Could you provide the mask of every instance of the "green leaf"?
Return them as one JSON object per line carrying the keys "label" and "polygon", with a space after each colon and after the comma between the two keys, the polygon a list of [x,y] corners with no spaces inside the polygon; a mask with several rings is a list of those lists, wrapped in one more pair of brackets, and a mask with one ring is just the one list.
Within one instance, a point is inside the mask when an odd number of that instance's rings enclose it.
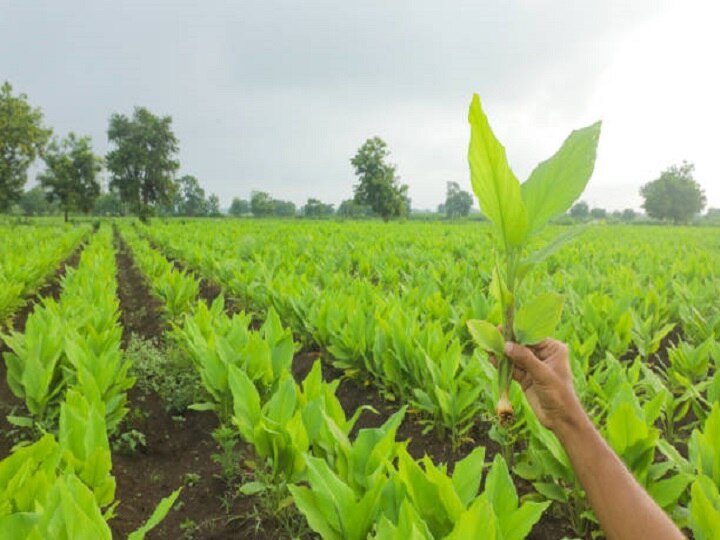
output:
{"label": "green leaf", "polygon": [[127,540],[143,540],[146,534],[161,522],[166,517],[183,488],[179,488],[167,497],[163,498],[157,506],[150,517],[144,525],[129,535]]}
{"label": "green leaf", "polygon": [[498,228],[506,244],[515,247],[523,245],[528,233],[528,215],[522,198],[520,184],[508,164],[504,148],[495,137],[481,106],[479,96],[475,94],[472,100],[468,117],[471,128],[471,136],[468,154],[473,189],[479,201],[482,211]]}
{"label": "green leaf", "polygon": [[564,503],[566,503],[568,499],[566,491],[560,484],[547,482],[537,482],[532,485],[538,492],[548,499]]}
{"label": "green leaf", "polygon": [[21,427],[26,427],[28,428],[33,426],[33,422],[32,418],[16,416],[12,415],[9,415],[5,417],[9,423],[16,426]]}
{"label": "green leaf", "polygon": [[527,180],[522,186],[522,198],[527,209],[529,231],[537,231],[550,220],[566,212],[585,189],[594,169],[596,150],[600,135],[601,123],[597,122],[589,126],[572,132],[560,148],[552,157],[538,165]]}
{"label": "green leaf", "polygon": [[492,508],[485,495],[477,498],[470,507],[460,518],[456,523],[450,534],[446,538],[446,540],[463,540],[475,538],[481,538],[485,540],[496,540],[502,537],[498,529],[498,522]]}
{"label": "green leaf", "polygon": [[548,501],[543,503],[533,502],[526,502],[519,508],[504,520],[501,519],[501,527],[503,536],[503,540],[522,540],[527,537],[533,527],[540,519],[544,512],[551,503]]}
{"label": "green leaf", "polygon": [[590,226],[589,224],[578,226],[574,226],[563,232],[541,248],[529,254],[523,262],[523,265],[531,266],[542,262],[554,254],[567,244],[584,233]]}
{"label": "green leaf", "polygon": [[517,509],[518,499],[517,494],[505,461],[500,454],[496,454],[485,482],[484,492],[487,496],[495,513],[501,521],[506,517],[511,515]]}
{"label": "green leaf", "polygon": [[467,506],[476,496],[481,482],[485,456],[485,448],[481,446],[477,446],[470,454],[460,461],[456,462],[452,477],[452,481],[457,492],[464,505]]}
{"label": "green leaf", "polygon": [[247,495],[253,495],[265,491],[268,487],[262,482],[253,481],[242,484],[239,489],[240,493]]}
{"label": "green leaf", "polygon": [[687,487],[694,478],[690,475],[680,473],[670,478],[653,483],[649,486],[648,491],[651,496],[660,507],[670,509],[678,500],[685,491]]}
{"label": "green leaf", "polygon": [[216,404],[208,402],[204,402],[202,403],[194,403],[188,406],[188,409],[196,411],[213,411],[217,409]]}
{"label": "green leaf", "polygon": [[337,525],[337,516],[333,523],[328,516],[335,510],[328,504],[326,500],[322,500],[318,495],[306,487],[300,486],[290,485],[289,488],[297,507],[307,520],[310,528],[321,535],[322,539],[335,540],[341,540],[341,535],[336,532],[335,528]]}
{"label": "green leaf", "polygon": [[555,293],[546,293],[539,296],[529,303],[522,306],[516,315],[514,326],[515,335],[518,342],[525,345],[530,345],[538,343],[553,334],[561,316],[564,300],[562,296]]}
{"label": "green leaf", "polygon": [[700,474],[693,484],[691,490],[691,501],[689,506],[690,514],[690,524],[696,540],[710,540],[716,538],[717,531],[720,531],[720,496],[718,493],[718,489],[710,479]]}
{"label": "green leaf", "polygon": [[502,355],[504,350],[504,341],[502,336],[497,328],[489,322],[482,320],[468,320],[466,323],[469,331],[472,337],[479,347],[487,351],[491,351],[497,355]]}

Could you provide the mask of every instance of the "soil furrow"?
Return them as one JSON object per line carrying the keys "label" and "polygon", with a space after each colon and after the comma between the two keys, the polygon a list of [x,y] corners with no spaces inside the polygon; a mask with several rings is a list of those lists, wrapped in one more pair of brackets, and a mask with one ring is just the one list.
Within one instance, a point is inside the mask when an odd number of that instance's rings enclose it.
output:
{"label": "soil furrow", "polygon": [[[211,434],[219,425],[213,412],[186,411],[182,414],[174,414],[168,410],[160,395],[154,392],[145,393],[137,387],[130,391],[128,420],[120,431],[127,434],[134,430],[145,435],[145,445],[130,453],[113,452],[113,470],[117,483],[116,499],[120,501],[116,516],[110,523],[115,537],[122,538],[143,524],[159,501],[179,486],[184,486],[180,498],[165,520],[146,537],[150,539],[180,538],[186,535],[194,539],[254,538],[255,522],[245,518],[251,513],[253,501],[247,498],[236,500],[225,510],[222,502],[228,489],[221,477],[221,468],[211,457],[220,451]],[[155,343],[163,353],[163,333],[166,327],[161,318],[162,304],[153,296],[146,280],[134,264],[131,250],[115,230],[118,273],[118,292],[124,330],[124,347],[130,344],[131,336]]]}

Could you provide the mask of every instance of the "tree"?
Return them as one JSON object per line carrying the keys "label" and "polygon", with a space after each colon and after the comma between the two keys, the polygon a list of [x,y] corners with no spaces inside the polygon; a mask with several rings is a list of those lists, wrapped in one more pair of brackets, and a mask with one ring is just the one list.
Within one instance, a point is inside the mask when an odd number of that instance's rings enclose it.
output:
{"label": "tree", "polygon": [[629,222],[633,221],[636,217],[636,213],[634,209],[627,208],[622,211],[621,217],[622,221]]}
{"label": "tree", "polygon": [[119,194],[117,191],[112,190],[106,193],[102,193],[97,199],[93,211],[94,215],[105,216],[123,216],[125,212],[124,206]]}
{"label": "tree", "polygon": [[55,210],[55,206],[48,201],[44,190],[39,185],[22,194],[18,202],[18,206],[22,209],[23,213],[28,216],[32,216],[50,214]]}
{"label": "tree", "polygon": [[357,204],[354,199],[349,199],[342,201],[337,210],[337,215],[346,218],[351,218],[368,217],[372,215],[372,209],[366,205]]}
{"label": "tree", "polygon": [[222,215],[220,207],[220,202],[219,197],[215,194],[211,194],[208,198],[206,202],[206,215],[217,217]]}
{"label": "tree", "polygon": [[274,215],[281,217],[290,217],[295,216],[297,211],[295,203],[289,201],[273,200],[272,203],[273,203]]}
{"label": "tree", "polygon": [[93,209],[96,200],[100,193],[100,185],[97,179],[97,175],[102,169],[102,159],[93,153],[89,137],[76,137],[75,133],[71,133],[62,142],[56,139],[52,141],[46,150],[43,156],[47,169],[38,176],[41,186],[45,189],[49,201],[57,201],[64,212],[64,218],[67,223],[69,211],[81,210],[86,213]]}
{"label": "tree", "polygon": [[7,81],[0,88],[0,212],[5,212],[19,199],[23,192],[23,188],[27,180],[27,171],[38,155],[42,154],[44,148],[53,131],[42,126],[43,116],[41,110],[32,108],[28,102],[26,94],[12,95],[12,86]]}
{"label": "tree", "polygon": [[250,213],[250,203],[246,200],[235,197],[232,201],[229,210],[229,214],[233,216],[238,217],[242,215]]}
{"label": "tree", "polygon": [[680,166],[672,165],[662,172],[659,178],[642,186],[640,193],[644,199],[643,207],[650,217],[661,220],[669,220],[675,224],[686,223],[694,216],[702,211],[706,203],[706,198],[703,190],[693,177],[694,165],[684,160]]}
{"label": "tree", "polygon": [[408,186],[399,184],[399,180],[395,173],[396,167],[385,162],[389,154],[386,143],[377,137],[366,140],[351,161],[360,182],[354,186],[355,200],[357,204],[369,206],[372,210],[386,221],[392,218],[406,215],[409,210],[409,201],[407,196]]}
{"label": "tree", "polygon": [[173,175],[179,167],[179,162],[174,158],[178,151],[178,142],[171,128],[172,120],[171,116],[157,117],[145,108],[136,107],[132,119],[120,114],[113,114],[110,119],[108,134],[109,142],[116,147],[107,154],[107,167],[111,174],[110,188],[117,188],[122,200],[142,219],[147,219],[152,213],[153,205],[168,205],[172,202],[174,188]]}
{"label": "tree", "polygon": [[207,215],[208,211],[208,202],[206,199],[204,190],[199,184],[197,178],[191,175],[186,175],[175,181],[175,203],[176,205],[175,212],[180,215],[190,217]]}
{"label": "tree", "polygon": [[590,212],[590,216],[594,219],[605,219],[607,216],[607,212],[605,209],[601,208],[593,208]]}
{"label": "tree", "polygon": [[313,198],[308,198],[306,205],[302,208],[302,213],[304,216],[314,218],[331,216],[334,212],[333,204],[323,204],[320,200]]}
{"label": "tree", "polygon": [[588,204],[583,201],[581,201],[572,206],[570,211],[570,215],[574,218],[579,219],[586,219],[589,215],[589,208]]}
{"label": "tree", "polygon": [[452,219],[461,216],[467,216],[472,206],[473,200],[469,192],[461,190],[459,184],[456,182],[447,182],[446,200],[444,205],[444,209],[447,217]]}
{"label": "tree", "polygon": [[251,200],[250,205],[252,214],[256,217],[266,217],[272,215],[274,212],[274,201],[268,193],[264,192],[253,191],[251,194]]}

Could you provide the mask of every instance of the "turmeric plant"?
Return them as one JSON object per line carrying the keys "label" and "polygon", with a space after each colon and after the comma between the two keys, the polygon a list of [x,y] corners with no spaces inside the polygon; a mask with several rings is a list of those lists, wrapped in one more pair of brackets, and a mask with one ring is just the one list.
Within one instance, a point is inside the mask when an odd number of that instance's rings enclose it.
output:
{"label": "turmeric plant", "polygon": [[552,157],[538,165],[523,184],[519,182],[508,164],[504,148],[492,132],[478,96],[474,94],[469,113],[471,136],[468,154],[472,185],[483,212],[493,224],[500,249],[497,259],[491,288],[501,307],[502,333],[488,321],[474,320],[468,321],[469,330],[478,345],[495,354],[498,364],[499,399],[496,410],[502,424],[512,423],[514,416],[508,393],[512,375],[512,366],[504,353],[504,343],[511,341],[527,345],[537,343],[552,334],[560,318],[564,299],[560,295],[550,292],[541,295],[533,300],[520,303],[518,290],[528,271],[579,233],[576,227],[558,237],[543,248],[529,253],[530,242],[550,220],[566,212],[584,190],[593,171],[601,126],[600,122],[572,132],[557,152]]}

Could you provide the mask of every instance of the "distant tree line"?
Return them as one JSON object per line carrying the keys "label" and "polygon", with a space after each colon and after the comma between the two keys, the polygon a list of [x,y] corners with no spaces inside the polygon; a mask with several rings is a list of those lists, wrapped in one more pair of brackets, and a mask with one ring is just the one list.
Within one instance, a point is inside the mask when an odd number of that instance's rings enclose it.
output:
{"label": "distant tree line", "polygon": [[[66,221],[71,212],[81,212],[112,216],[134,214],[145,220],[153,215],[197,217],[221,215],[220,201],[216,194],[207,194],[195,176],[185,175],[177,179],[179,144],[173,131],[171,116],[156,116],[144,107],[135,107],[132,116],[111,114],[107,133],[110,149],[104,157],[95,155],[90,138],[72,133],[60,138],[44,125],[42,111],[31,106],[25,93],[15,94],[11,85],[6,81],[0,88],[0,214],[16,207],[28,216],[62,212]],[[265,191],[252,191],[249,200],[234,197],[229,209],[231,216],[327,218],[333,216],[353,219],[378,217],[386,220],[408,217],[411,207],[407,185],[400,182],[396,165],[389,162],[390,152],[386,143],[378,136],[366,140],[350,160],[357,178],[352,198],[344,200],[338,207],[311,197],[299,210],[293,202],[275,198]],[[688,223],[696,218],[706,206],[706,196],[694,177],[694,164],[685,162],[668,167],[657,179],[642,186],[643,208],[649,218],[676,224]],[[437,207],[437,215],[449,219],[465,218],[472,212],[473,196],[456,182],[447,182],[445,201]],[[572,207],[566,219],[575,221],[602,220],[632,222],[640,216],[631,208],[609,214],[604,208],[592,208],[582,201]],[[29,168],[38,157],[46,166],[37,178],[39,185],[24,192]],[[106,190],[101,189],[99,175],[104,168],[109,178]],[[719,220],[718,209],[710,209],[706,217],[708,221]]]}

